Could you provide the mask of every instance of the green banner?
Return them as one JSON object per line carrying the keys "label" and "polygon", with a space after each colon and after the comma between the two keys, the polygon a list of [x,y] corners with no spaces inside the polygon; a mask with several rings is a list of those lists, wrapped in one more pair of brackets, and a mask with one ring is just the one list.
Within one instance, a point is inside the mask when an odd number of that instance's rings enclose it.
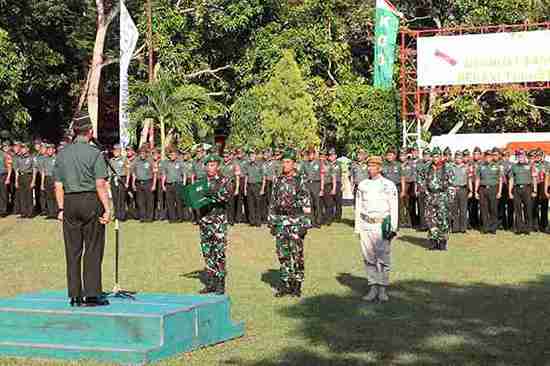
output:
{"label": "green banner", "polygon": [[397,14],[389,8],[388,4],[384,1],[377,1],[375,36],[375,56],[374,79],[374,86],[380,88],[392,88],[393,84],[393,68],[395,60],[395,51],[397,38],[397,34],[399,29],[399,18]]}

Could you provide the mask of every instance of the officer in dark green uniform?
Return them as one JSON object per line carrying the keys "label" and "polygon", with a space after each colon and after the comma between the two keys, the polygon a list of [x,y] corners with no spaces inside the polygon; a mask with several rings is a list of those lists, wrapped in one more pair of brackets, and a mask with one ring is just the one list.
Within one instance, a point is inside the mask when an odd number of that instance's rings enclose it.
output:
{"label": "officer in dark green uniform", "polygon": [[267,223],[267,208],[269,208],[272,189],[272,185],[275,174],[275,164],[276,160],[274,159],[273,154],[271,149],[266,149],[264,152],[264,162],[262,168],[263,175],[262,180],[262,187],[260,193],[263,198],[263,203],[265,208],[262,219],[262,223]]}
{"label": "officer in dark green uniform", "polygon": [[330,165],[327,159],[327,154],[325,150],[320,150],[319,159],[321,167],[321,171],[324,177],[324,184],[322,187],[323,194],[321,197],[321,224],[331,224],[332,220],[334,204],[334,195],[331,194],[334,186],[335,188],[335,182],[333,182],[334,176],[333,178]]}
{"label": "officer in dark green uniform", "polygon": [[500,165],[494,160],[495,156],[492,150],[485,151],[485,163],[481,164],[476,172],[475,191],[475,195],[480,204],[481,220],[481,229],[482,233],[488,233],[495,234],[498,226],[498,201],[501,197],[502,189],[502,178],[503,172]]}
{"label": "officer in dark green uniform", "polygon": [[11,181],[12,171],[12,159],[10,155],[2,149],[0,152],[0,217],[6,217],[8,214],[8,207],[9,189]]}
{"label": "officer in dark green uniform", "polygon": [[138,212],[138,217],[141,222],[153,222],[154,216],[154,193],[156,189],[157,173],[148,153],[148,149],[146,146],[142,146],[139,150],[139,157],[133,162],[132,167],[133,188],[136,193],[136,201]]}
{"label": "officer in dark green uniform", "polygon": [[514,203],[514,216],[515,230],[516,234],[529,234],[532,228],[532,200],[537,194],[536,175],[528,161],[524,151],[518,151],[516,155],[518,162],[511,167],[509,178],[509,195]]}
{"label": "officer in dark green uniform", "polygon": [[358,150],[357,160],[352,163],[351,168],[351,173],[350,175],[352,188],[354,196],[356,196],[357,188],[361,182],[369,177],[368,173],[367,164],[368,153],[363,149]]}
{"label": "officer in dark green uniform", "polygon": [[167,214],[169,223],[177,223],[183,221],[183,206],[181,201],[178,197],[176,188],[178,184],[183,184],[185,176],[183,163],[177,159],[177,152],[175,148],[169,147],[167,150],[168,160],[162,164],[161,173],[161,187],[166,197],[166,202]]}
{"label": "officer in dark green uniform", "polygon": [[[184,177],[184,184],[186,185],[191,184],[192,180],[193,170],[193,166],[191,158],[191,155],[189,151],[185,150],[186,151],[182,151],[182,162]],[[191,208],[184,205],[186,204],[182,202],[183,206],[183,221],[189,222],[193,220],[193,212]]]}
{"label": "officer in dark green uniform", "polygon": [[261,227],[262,217],[261,219],[262,209],[261,200],[262,196],[260,195],[263,177],[263,173],[261,163],[257,161],[257,151],[251,151],[248,161],[243,170],[243,174],[245,178],[244,183],[244,194],[247,198],[248,216],[249,222],[251,226]]}
{"label": "officer in dark green uniform", "polygon": [[127,158],[121,155],[121,147],[119,144],[115,144],[112,151],[113,156],[110,160],[110,164],[115,173],[111,172],[110,180],[110,184],[112,195],[114,212],[115,218],[121,221],[126,221],[127,214],[126,209],[127,194],[126,187],[126,183],[129,172],[129,164]]}
{"label": "officer in dark green uniform", "polygon": [[317,158],[315,149],[310,149],[308,155],[309,160],[304,163],[303,167],[308,189],[311,197],[312,211],[312,221],[313,227],[319,228],[322,223],[322,213],[321,198],[324,194],[323,187],[324,189],[324,175],[322,171],[320,162]]}
{"label": "officer in dark green uniform", "polygon": [[54,167],[56,160],[54,144],[46,144],[46,152],[40,163],[41,169],[40,173],[41,177],[41,188],[42,194],[45,198],[46,219],[57,219],[57,203],[55,197]]}
{"label": "officer in dark green uniform", "polygon": [[332,209],[332,213],[330,217],[329,223],[335,221],[341,221],[342,219],[343,192],[342,187],[342,168],[341,164],[337,160],[337,156],[336,151],[333,147],[329,150],[328,161],[329,166],[327,178],[331,183],[331,190],[327,192],[329,192],[332,197],[333,206]]}
{"label": "officer in dark green uniform", "polygon": [[464,163],[462,151],[457,151],[454,156],[454,160],[451,166],[453,173],[452,189],[454,190],[454,196],[450,206],[451,206],[450,218],[451,220],[451,231],[454,233],[466,233],[467,229],[467,218],[468,196],[470,192],[473,192],[473,183],[468,174],[468,166]]}
{"label": "officer in dark green uniform", "polygon": [[44,141],[36,140],[34,144],[35,152],[36,153],[32,154],[34,159],[33,163],[35,167],[34,173],[35,189],[34,187],[35,197],[35,213],[42,215],[47,215],[46,206],[46,194],[41,188],[43,185],[42,177],[41,173],[43,169],[43,164],[46,157],[47,143]]}
{"label": "officer in dark green uniform", "polygon": [[33,197],[33,192],[35,181],[33,180],[35,167],[33,162],[33,158],[30,154],[28,145],[22,143],[21,148],[21,153],[15,167],[16,171],[16,178],[15,185],[19,196],[21,208],[21,218],[31,218],[34,216]]}
{"label": "officer in dark green uniform", "polygon": [[100,151],[89,143],[93,135],[91,121],[86,115],[82,115],[73,122],[73,128],[76,136],[74,142],[66,146],[59,154],[56,159],[54,170],[56,197],[59,210],[58,219],[63,221],[63,230],[67,267],[68,294],[71,299],[71,306],[94,306],[109,305],[108,301],[102,297],[102,261],[104,253],[105,237],[105,225],[109,223],[111,214],[109,208],[108,187],[107,180],[108,174],[105,160]]}
{"label": "officer in dark green uniform", "polygon": [[414,162],[409,157],[407,149],[402,149],[399,156],[400,164],[400,179],[399,214],[399,226],[405,228],[411,228],[414,218],[414,213],[415,207],[413,197],[414,199],[414,183],[415,169]]}

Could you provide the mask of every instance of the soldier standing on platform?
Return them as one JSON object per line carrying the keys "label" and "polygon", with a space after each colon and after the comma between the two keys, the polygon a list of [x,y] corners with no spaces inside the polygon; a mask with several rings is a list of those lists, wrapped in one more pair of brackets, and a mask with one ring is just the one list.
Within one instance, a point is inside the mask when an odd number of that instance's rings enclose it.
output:
{"label": "soldier standing on platform", "polygon": [[414,199],[414,185],[415,167],[412,158],[408,158],[408,153],[406,149],[402,149],[399,156],[400,164],[400,187],[401,185],[399,200],[400,200],[399,207],[399,217],[400,227],[405,228],[412,228],[414,220],[415,204]]}
{"label": "soldier standing on platform", "polygon": [[429,250],[441,250],[446,251],[447,247],[450,228],[449,221],[449,204],[454,199],[453,195],[452,184],[454,178],[452,170],[445,163],[442,158],[439,148],[433,148],[432,155],[433,160],[422,170],[422,181],[424,182],[426,190],[426,221],[428,228],[428,238],[432,246]]}
{"label": "soldier standing on platform", "polygon": [[45,199],[46,219],[57,219],[57,204],[55,194],[55,187],[54,170],[56,159],[55,152],[55,148],[53,144],[46,144],[46,154],[41,161],[41,169],[40,173],[41,177],[41,187],[42,195]]}
{"label": "soldier standing on platform", "polygon": [[[355,203],[355,233],[360,235],[362,253],[367,273],[367,277],[370,288],[369,293],[362,298],[366,301],[373,301],[377,299],[382,302],[390,300],[385,289],[389,286],[389,276],[391,269],[391,240],[396,234],[398,230],[398,193],[394,183],[381,175],[383,161],[380,157],[373,156],[368,159],[369,178],[360,183],[357,192]],[[391,233],[384,233],[382,229],[382,223],[389,217]]]}
{"label": "soldier standing on platform", "polygon": [[332,188],[330,192],[332,199],[333,206],[332,209],[332,214],[330,218],[330,222],[337,221],[341,221],[342,219],[343,192],[342,187],[342,169],[341,164],[337,161],[337,157],[336,150],[332,147],[329,151],[328,161],[329,163],[329,177],[332,177]]}
{"label": "soldier standing on platform", "polygon": [[199,211],[200,245],[206,268],[206,284],[204,289],[199,292],[203,294],[215,292],[220,295],[225,293],[225,285],[227,273],[226,264],[227,228],[227,221],[225,205],[235,192],[230,177],[221,175],[220,168],[222,159],[216,155],[210,154],[204,160],[206,167],[206,175],[208,190],[206,196],[214,202],[198,210]]}
{"label": "soldier standing on platform", "polygon": [[253,150],[250,152],[249,159],[243,170],[244,180],[243,193],[247,200],[249,225],[259,227],[261,226],[262,207],[261,200],[262,196],[260,194],[262,186],[263,176],[262,166],[260,162],[257,161],[257,152]]}
{"label": "soldier standing on platform", "polygon": [[453,176],[452,189],[454,190],[453,195],[454,198],[450,206],[451,208],[451,231],[454,233],[466,233],[467,229],[467,219],[468,197],[473,191],[473,183],[469,176],[468,167],[464,162],[462,152],[458,151],[455,154],[454,161],[451,166],[453,170]]}
{"label": "soldier standing on platform", "polygon": [[58,208],[58,219],[63,222],[63,231],[67,268],[68,293],[71,306],[100,306],[110,304],[107,300],[103,298],[102,285],[102,261],[104,256],[105,236],[105,225],[109,223],[111,215],[109,205],[107,177],[108,175],[106,163],[100,151],[89,143],[93,135],[92,126],[89,117],[83,116],[73,122],[74,131],[76,136],[74,142],[62,150],[56,159],[54,170],[56,197]]}
{"label": "soldier standing on platform", "polygon": [[153,222],[154,216],[154,193],[156,189],[157,175],[157,171],[148,153],[148,149],[145,145],[139,148],[139,156],[132,165],[132,185],[133,189],[136,193],[136,201],[138,212],[138,217],[141,222]]}
{"label": "soldier standing on platform", "polygon": [[509,195],[514,203],[514,226],[516,234],[530,234],[533,222],[532,217],[532,212],[533,208],[532,202],[533,198],[537,196],[536,172],[528,161],[524,151],[518,151],[517,156],[518,162],[512,166],[509,177]]}
{"label": "soldier standing on platform", "polygon": [[547,232],[548,226],[548,204],[549,204],[545,189],[544,190],[546,172],[550,163],[544,161],[544,155],[543,151],[539,149],[533,153],[533,167],[536,174],[537,188],[538,196],[533,199],[533,216],[534,220],[533,225],[533,229],[542,232]]}
{"label": "soldier standing on platform", "polygon": [[115,218],[121,221],[126,221],[127,214],[126,209],[126,194],[127,196],[126,183],[129,172],[129,165],[127,159],[121,155],[121,146],[117,144],[113,146],[112,154],[113,156],[110,160],[110,164],[117,176],[111,174],[110,184]]}
{"label": "soldier standing on platform", "polygon": [[6,217],[8,214],[8,209],[9,189],[11,181],[12,171],[12,159],[10,155],[2,149],[0,152],[0,217]]}
{"label": "soldier standing on platform", "polygon": [[183,221],[183,203],[179,198],[177,192],[177,184],[183,184],[185,180],[185,175],[183,162],[177,159],[177,152],[175,148],[169,147],[167,150],[168,160],[162,164],[161,173],[161,190],[165,195],[167,216],[169,223],[178,223]]}
{"label": "soldier standing on platform", "polygon": [[268,216],[268,224],[276,241],[276,250],[280,265],[280,286],[274,296],[281,297],[290,295],[300,297],[304,276],[304,239],[311,224],[308,216],[311,212],[311,196],[302,176],[298,176],[296,172],[296,154],[292,151],[286,151],[282,157],[282,174],[276,177],[273,182],[273,187]]}
{"label": "soldier standing on platform", "polygon": [[481,220],[481,232],[495,234],[498,226],[498,201],[501,197],[502,191],[502,182],[503,172],[501,166],[494,160],[495,156],[495,151],[485,151],[486,161],[478,167],[478,170],[475,175],[475,198],[480,202]]}

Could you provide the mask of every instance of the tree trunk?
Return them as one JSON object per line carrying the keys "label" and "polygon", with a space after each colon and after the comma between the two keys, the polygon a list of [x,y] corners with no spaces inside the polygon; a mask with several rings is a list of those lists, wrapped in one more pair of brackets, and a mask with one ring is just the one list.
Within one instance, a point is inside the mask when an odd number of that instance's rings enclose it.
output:
{"label": "tree trunk", "polygon": [[161,157],[164,161],[165,157],[165,150],[166,144],[165,146],[166,140],[165,125],[164,118],[162,117],[160,117],[160,121],[161,145]]}

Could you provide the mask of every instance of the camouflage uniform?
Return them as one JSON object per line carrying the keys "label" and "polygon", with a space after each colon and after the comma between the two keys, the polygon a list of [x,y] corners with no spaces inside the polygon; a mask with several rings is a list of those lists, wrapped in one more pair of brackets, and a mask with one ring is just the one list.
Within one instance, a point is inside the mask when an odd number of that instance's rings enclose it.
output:
{"label": "camouflage uniform", "polygon": [[303,241],[307,233],[307,229],[311,227],[310,219],[303,214],[303,208],[311,208],[311,200],[309,191],[304,180],[297,176],[277,176],[274,181],[268,214],[268,224],[276,240],[276,250],[280,265],[280,278],[283,290],[300,292],[302,283],[304,279],[304,262]]}
{"label": "camouflage uniform", "polygon": [[446,249],[446,245],[450,228],[449,225],[449,205],[453,198],[452,183],[454,179],[454,172],[445,165],[441,167],[436,167],[434,161],[422,171],[422,179],[426,192],[426,221],[429,230],[428,234],[428,238],[433,244],[441,249]]}
{"label": "camouflage uniform", "polygon": [[225,204],[232,196],[234,191],[233,184],[230,177],[225,176],[207,177],[208,182],[209,192],[206,194],[216,202],[199,209],[200,246],[206,267],[207,281],[205,292],[211,292],[215,291],[221,293],[225,291],[226,266],[225,261],[225,255],[227,227],[228,223],[225,208]]}

